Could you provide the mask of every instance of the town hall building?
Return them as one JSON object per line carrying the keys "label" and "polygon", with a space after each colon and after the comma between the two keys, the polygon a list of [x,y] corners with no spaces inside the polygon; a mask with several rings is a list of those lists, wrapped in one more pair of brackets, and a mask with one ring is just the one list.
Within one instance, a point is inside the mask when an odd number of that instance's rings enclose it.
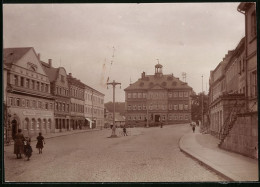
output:
{"label": "town hall building", "polygon": [[164,75],[162,71],[162,65],[158,63],[155,66],[155,75],[146,75],[144,71],[138,80],[124,89],[125,93],[126,117],[126,125],[137,124],[141,124],[145,125],[148,118],[149,123],[159,122],[163,122],[165,124],[174,124],[187,123],[191,121],[191,97],[192,89],[187,83],[182,81],[175,77],[171,74]]}

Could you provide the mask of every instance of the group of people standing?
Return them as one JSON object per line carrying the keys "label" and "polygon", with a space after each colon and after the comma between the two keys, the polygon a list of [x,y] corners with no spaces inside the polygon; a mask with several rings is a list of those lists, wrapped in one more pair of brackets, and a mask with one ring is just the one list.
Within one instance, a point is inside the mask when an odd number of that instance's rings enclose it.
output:
{"label": "group of people standing", "polygon": [[[31,139],[27,137],[25,138],[23,134],[21,129],[18,129],[18,133],[13,137],[14,141],[14,154],[16,154],[17,159],[21,159],[23,153],[27,158],[28,161],[32,155],[33,150],[30,144],[31,140]],[[39,149],[39,154],[42,154],[43,144],[45,144],[44,138],[40,132],[38,137],[37,135],[37,141],[36,148]]]}

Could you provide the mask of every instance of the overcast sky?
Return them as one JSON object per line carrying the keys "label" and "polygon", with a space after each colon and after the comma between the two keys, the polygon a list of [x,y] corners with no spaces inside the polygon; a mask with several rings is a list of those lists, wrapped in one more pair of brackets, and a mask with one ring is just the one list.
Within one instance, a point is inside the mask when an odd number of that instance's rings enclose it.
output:
{"label": "overcast sky", "polygon": [[144,70],[147,74],[154,74],[154,66],[159,58],[159,63],[163,65],[163,74],[173,74],[182,80],[182,72],[186,72],[186,80],[196,93],[201,92],[202,88],[202,74],[203,76],[203,90],[208,89],[209,72],[215,68],[229,50],[234,49],[244,35],[244,15],[237,11],[238,3],[163,3],[165,4],[156,3],[152,4],[27,4],[3,4],[3,13],[4,48],[11,47],[34,47],[37,53],[41,53],[41,59],[46,62],[53,58],[53,67],[65,66],[66,71],[86,84],[105,94],[105,102],[112,101],[112,87],[106,88],[107,76],[112,81],[122,82],[122,89],[116,88],[116,101],[125,101],[124,89],[129,86],[130,80],[135,83]]}

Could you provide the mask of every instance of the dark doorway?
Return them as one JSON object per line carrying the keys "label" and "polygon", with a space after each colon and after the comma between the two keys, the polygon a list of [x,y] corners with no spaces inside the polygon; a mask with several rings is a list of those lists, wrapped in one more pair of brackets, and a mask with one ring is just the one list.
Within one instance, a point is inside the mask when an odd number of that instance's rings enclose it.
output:
{"label": "dark doorway", "polygon": [[17,123],[17,122],[18,121],[14,120],[11,122],[12,126],[12,137],[13,139],[16,134],[18,130]]}
{"label": "dark doorway", "polygon": [[155,115],[155,122],[160,122],[160,115]]}

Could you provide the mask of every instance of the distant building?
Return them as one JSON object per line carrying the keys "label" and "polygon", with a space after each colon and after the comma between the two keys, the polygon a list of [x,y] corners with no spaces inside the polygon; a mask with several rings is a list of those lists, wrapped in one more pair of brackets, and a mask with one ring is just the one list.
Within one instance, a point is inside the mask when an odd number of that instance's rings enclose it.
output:
{"label": "distant building", "polygon": [[167,124],[187,123],[191,121],[191,100],[190,96],[192,92],[192,88],[186,83],[179,80],[179,78],[174,77],[173,74],[165,75],[163,74],[162,69],[163,66],[160,64],[155,64],[155,75],[146,75],[144,71],[138,80],[132,84],[129,85],[125,90],[126,124],[136,124],[136,123],[145,125],[148,118],[149,123],[158,122],[163,122]]}
{"label": "distant building", "polygon": [[3,58],[5,70],[4,77],[5,82],[7,83],[6,88],[6,92],[4,96],[7,100],[8,112],[11,115],[10,120],[10,129],[12,136],[17,133],[18,128],[22,129],[25,136],[29,136],[36,135],[40,132],[45,133],[54,132],[54,114],[53,110],[54,104],[54,99],[50,92],[50,83],[49,79],[42,66],[38,56],[35,51],[31,46],[26,48],[5,48],[3,52]]}
{"label": "distant building", "polygon": [[[125,117],[118,112],[115,112],[115,123],[116,127],[121,127],[125,125]],[[113,112],[109,111],[106,108],[105,112],[106,111],[105,119],[106,125],[106,127],[111,127],[113,124]]]}
{"label": "distant building", "polygon": [[104,94],[86,85],[84,90],[85,100],[85,104],[84,102],[85,108],[85,113],[84,111],[85,119],[85,123],[87,127],[92,128],[103,128],[104,126]]}
{"label": "distant building", "polygon": [[51,93],[53,96],[55,100],[54,108],[55,128],[55,132],[59,132],[67,130],[69,130],[73,127],[70,126],[70,99],[69,88],[66,71],[64,67],[54,68],[52,65],[52,61],[53,60],[49,59],[48,63],[41,61],[42,65],[43,66],[45,71],[49,78],[51,84],[50,89],[51,87]]}

